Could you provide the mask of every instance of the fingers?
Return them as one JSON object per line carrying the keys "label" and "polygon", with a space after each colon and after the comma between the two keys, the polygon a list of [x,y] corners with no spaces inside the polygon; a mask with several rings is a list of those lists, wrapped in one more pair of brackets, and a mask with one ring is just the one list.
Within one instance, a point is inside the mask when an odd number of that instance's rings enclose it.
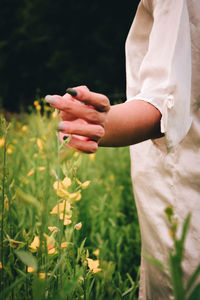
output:
{"label": "fingers", "polygon": [[58,109],[61,111],[60,115],[63,121],[59,123],[58,128],[61,141],[63,141],[63,137],[71,135],[72,137],[70,141],[66,146],[70,147],[82,152],[87,153],[92,153],[97,151],[98,147],[98,142],[105,134],[104,130],[104,126],[106,122],[107,114],[110,108],[110,104],[109,100],[105,95],[93,92],[92,92],[85,86],[79,86],[72,89],[68,89],[68,93],[67,93],[62,97],[58,95],[51,96],[49,95],[45,97],[46,101],[53,107]]}
{"label": "fingers", "polygon": [[[80,86],[72,89],[68,89],[69,94],[68,92],[63,96],[66,100],[70,100],[74,102],[75,102],[75,99],[80,101],[85,104],[93,106],[97,111],[101,112],[105,112],[109,111],[110,107],[110,103],[108,98],[104,95],[99,93],[92,92],[85,86]],[[46,101],[52,106],[57,108],[62,109],[59,105],[61,101],[61,96],[56,95],[52,96],[49,95],[45,97]]]}
{"label": "fingers", "polygon": [[72,95],[66,95],[63,97],[56,95],[52,96],[46,96],[45,98],[48,103],[52,106],[63,111],[69,116],[74,116],[77,118],[85,119],[86,121],[90,123],[94,123],[102,125],[104,124],[105,118],[104,112],[100,112],[95,109],[94,108],[79,102],[79,101],[72,99]]}
{"label": "fingers", "polygon": [[104,95],[99,93],[92,92],[85,86],[80,86],[72,89],[68,89],[68,90],[70,93],[72,95],[78,100],[88,105],[92,105],[95,109],[101,112],[105,112],[109,111],[110,107],[110,103],[108,98]]}
{"label": "fingers", "polygon": [[71,134],[79,135],[82,136],[87,137],[90,139],[97,141],[101,138],[103,137],[105,132],[103,127],[99,125],[92,124],[88,124],[88,123],[83,121],[83,120],[78,119],[70,122],[68,122],[64,121],[59,123],[58,126],[58,130],[59,130],[68,135]]}
{"label": "fingers", "polygon": [[[90,153],[95,153],[97,151],[98,147],[98,146],[97,142],[90,140],[86,139],[88,138],[79,137],[75,135],[72,135],[72,137],[70,141],[66,146],[81,152],[89,154]],[[66,135],[65,134],[61,132],[59,134],[60,140],[62,143],[64,139],[62,138]]]}

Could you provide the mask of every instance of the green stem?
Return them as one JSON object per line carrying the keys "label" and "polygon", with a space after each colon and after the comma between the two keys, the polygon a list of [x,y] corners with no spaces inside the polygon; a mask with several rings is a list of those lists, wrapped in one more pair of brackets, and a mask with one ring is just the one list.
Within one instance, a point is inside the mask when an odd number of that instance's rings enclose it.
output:
{"label": "green stem", "polygon": [[74,277],[75,277],[76,272],[76,268],[75,253],[75,233],[74,232],[75,228],[73,231],[73,263]]}
{"label": "green stem", "polygon": [[[49,184],[50,180],[49,175],[49,161],[47,158],[46,178],[46,185],[45,192],[44,207],[48,207],[49,191]],[[45,276],[46,290],[48,289],[47,282],[48,263],[49,261],[48,256],[47,241],[45,241],[45,246],[44,244],[45,250]],[[42,227],[45,228],[46,226],[47,221],[46,214],[45,210],[43,210],[43,223]]]}
{"label": "green stem", "polygon": [[[60,217],[59,205],[58,206],[58,217],[57,221],[58,223],[57,227],[60,229],[59,234],[59,239],[58,243],[59,241],[58,254],[58,260],[60,263],[61,257],[61,243],[62,235],[60,222],[59,215]],[[60,174],[60,170],[59,157],[60,145],[59,140],[59,136],[57,133],[57,169],[58,183],[58,187],[59,189]],[[59,279],[58,280],[58,284],[59,286],[59,282],[62,287],[62,268],[61,263],[58,270]],[[59,203],[57,200],[57,204],[59,204]],[[58,200],[58,196],[57,199]]]}

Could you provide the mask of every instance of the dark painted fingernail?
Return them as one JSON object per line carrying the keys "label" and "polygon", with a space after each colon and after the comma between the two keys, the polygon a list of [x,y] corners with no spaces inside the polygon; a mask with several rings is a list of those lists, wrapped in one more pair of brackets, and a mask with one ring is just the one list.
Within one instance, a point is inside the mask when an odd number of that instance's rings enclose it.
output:
{"label": "dark painted fingernail", "polygon": [[70,136],[65,136],[67,135],[63,136],[63,140],[65,140]]}
{"label": "dark painted fingernail", "polygon": [[68,93],[72,96],[75,97],[77,96],[77,91],[76,90],[72,88],[69,88],[65,91]]}

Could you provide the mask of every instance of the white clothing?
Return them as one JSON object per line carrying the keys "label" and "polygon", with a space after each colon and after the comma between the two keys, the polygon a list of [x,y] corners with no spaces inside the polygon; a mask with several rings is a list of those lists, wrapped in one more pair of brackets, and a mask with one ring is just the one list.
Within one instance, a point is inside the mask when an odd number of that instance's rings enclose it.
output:
{"label": "white clothing", "polygon": [[[131,159],[131,171],[135,198],[140,224],[142,243],[142,252],[160,260],[166,265],[168,264],[168,254],[173,245],[169,232],[164,210],[169,205],[173,206],[175,214],[181,227],[189,211],[192,215],[185,246],[185,256],[183,264],[185,282],[200,262],[200,117],[200,0],[141,0],[126,42],[127,97],[128,101],[140,100],[147,101],[159,109],[162,115],[161,124],[161,131],[166,135],[159,139],[149,140],[130,147]],[[163,272],[145,259],[142,258],[140,292],[139,299],[146,300],[164,300],[173,299],[171,286],[168,274]]]}

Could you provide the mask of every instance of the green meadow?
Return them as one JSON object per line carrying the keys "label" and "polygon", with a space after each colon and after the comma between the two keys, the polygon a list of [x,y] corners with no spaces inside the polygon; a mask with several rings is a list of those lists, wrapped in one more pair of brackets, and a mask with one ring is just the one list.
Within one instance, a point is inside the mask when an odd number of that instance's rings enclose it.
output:
{"label": "green meadow", "polygon": [[35,102],[29,113],[23,113],[5,118],[1,114],[0,143],[0,187],[1,197],[0,276],[0,298],[8,300],[29,299],[66,299],[137,299],[140,257],[140,235],[130,176],[129,148],[117,148],[99,149],[98,153],[88,155],[79,153],[68,148],[59,142],[56,127],[59,120],[58,113],[50,109],[42,100]]}
{"label": "green meadow", "polygon": [[[59,120],[59,112],[52,110],[42,99],[34,102],[33,106],[29,108],[30,112],[13,115],[0,113],[0,192],[1,196],[0,205],[0,300],[81,300],[106,300],[119,299],[134,300],[138,299],[140,254],[141,242],[137,214],[133,194],[130,173],[130,160],[128,148],[100,148],[96,154],[83,154],[66,147],[70,137],[62,143],[59,142],[57,127]],[[186,283],[183,279],[182,262],[184,255],[184,245],[190,220],[190,213],[184,223],[181,236],[177,237],[178,222],[173,213],[173,207],[167,207],[162,214],[169,226],[169,233],[175,246],[169,253],[169,263],[166,267],[154,257],[145,257],[158,267],[169,273],[173,289],[175,300],[200,300],[200,285],[197,281],[200,271],[200,264]]]}

